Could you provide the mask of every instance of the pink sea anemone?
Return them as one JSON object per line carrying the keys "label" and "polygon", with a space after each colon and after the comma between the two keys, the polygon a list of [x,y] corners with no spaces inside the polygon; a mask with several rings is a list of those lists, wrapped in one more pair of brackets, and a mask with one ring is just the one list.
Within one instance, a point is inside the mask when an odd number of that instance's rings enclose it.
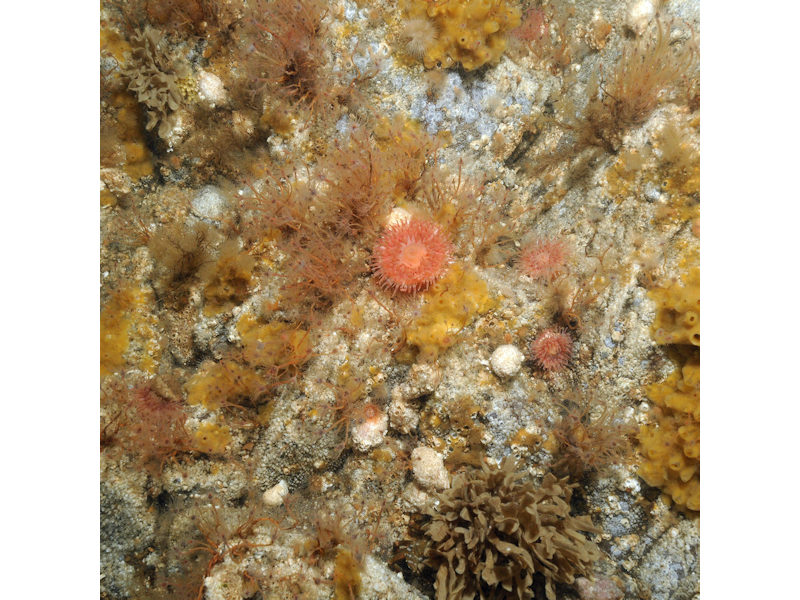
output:
{"label": "pink sea anemone", "polygon": [[531,351],[536,362],[543,368],[549,371],[558,371],[564,369],[568,363],[572,355],[572,338],[566,330],[555,327],[543,330],[535,339],[531,346]]}
{"label": "pink sea anemone", "polygon": [[444,275],[452,259],[453,247],[440,227],[435,222],[414,218],[410,218],[390,225],[379,240],[373,254],[373,269],[380,285],[393,292],[417,292],[425,290]]}
{"label": "pink sea anemone", "polygon": [[567,245],[563,240],[551,239],[536,239],[528,244],[522,249],[519,260],[519,266],[522,272],[535,279],[552,281],[563,271],[570,253]]}

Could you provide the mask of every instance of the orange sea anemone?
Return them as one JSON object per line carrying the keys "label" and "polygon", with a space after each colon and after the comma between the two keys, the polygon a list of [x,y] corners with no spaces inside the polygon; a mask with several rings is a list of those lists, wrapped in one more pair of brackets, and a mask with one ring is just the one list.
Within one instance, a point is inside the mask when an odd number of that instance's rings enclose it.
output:
{"label": "orange sea anemone", "polygon": [[373,255],[373,269],[380,285],[393,292],[413,293],[425,290],[438,280],[445,274],[452,259],[453,247],[440,227],[434,222],[415,218],[411,218],[391,224],[379,239]]}

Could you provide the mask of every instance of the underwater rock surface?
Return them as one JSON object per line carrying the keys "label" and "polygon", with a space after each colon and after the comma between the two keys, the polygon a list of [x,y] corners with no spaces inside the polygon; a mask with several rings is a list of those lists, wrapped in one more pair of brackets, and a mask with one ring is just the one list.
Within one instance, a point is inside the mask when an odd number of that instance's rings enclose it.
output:
{"label": "underwater rock surface", "polygon": [[[108,2],[101,2],[101,599],[442,599],[456,597],[686,600],[699,597],[699,1],[473,0],[358,2],[347,0],[195,0]],[[538,521],[489,485],[473,498],[450,486],[508,467]],[[379,255],[399,274],[420,272],[425,285],[385,286],[376,257],[384,232],[405,222],[425,222]],[[482,556],[465,576],[458,555]],[[573,576],[550,570],[558,563],[580,564]],[[559,515],[575,525],[565,529],[549,521]],[[559,344],[535,344],[544,331]],[[437,246],[417,231],[437,231]]]}

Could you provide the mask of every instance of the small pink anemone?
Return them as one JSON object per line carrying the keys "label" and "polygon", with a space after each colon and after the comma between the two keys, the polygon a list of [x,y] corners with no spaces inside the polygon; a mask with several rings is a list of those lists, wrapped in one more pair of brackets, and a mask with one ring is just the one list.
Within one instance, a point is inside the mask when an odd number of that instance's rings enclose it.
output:
{"label": "small pink anemone", "polygon": [[563,240],[551,239],[537,239],[528,244],[522,249],[519,260],[519,268],[526,274],[535,279],[552,281],[561,273],[565,266],[570,253],[567,245]]}
{"label": "small pink anemone", "polygon": [[536,362],[543,368],[549,371],[558,371],[564,369],[569,362],[572,355],[572,347],[573,341],[571,336],[564,329],[553,327],[544,330],[537,336],[531,346],[531,351]]}

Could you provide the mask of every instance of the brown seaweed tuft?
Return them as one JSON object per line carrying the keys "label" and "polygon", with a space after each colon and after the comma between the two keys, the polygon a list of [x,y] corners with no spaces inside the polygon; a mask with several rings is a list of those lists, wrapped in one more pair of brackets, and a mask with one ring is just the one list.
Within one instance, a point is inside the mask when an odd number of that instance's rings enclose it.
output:
{"label": "brown seaweed tuft", "polygon": [[454,478],[450,489],[438,494],[439,506],[426,511],[431,520],[422,527],[426,536],[425,563],[437,570],[435,585],[437,600],[453,598],[516,598],[520,600],[533,598],[532,586],[536,573],[544,577],[547,600],[555,600],[555,583],[572,584],[577,575],[588,575],[591,565],[601,556],[598,548],[580,532],[598,532],[588,516],[571,516],[570,502],[574,486],[548,472],[538,487],[518,472],[515,459],[506,456],[500,467],[493,468],[483,464],[481,469],[458,475]]}
{"label": "brown seaweed tuft", "polygon": [[327,5],[319,0],[277,0],[269,3],[256,2],[252,11],[252,38],[253,48],[245,58],[245,63],[255,83],[255,93],[274,93],[279,90],[279,95],[290,96],[293,102],[301,102],[312,108],[321,99],[329,96],[331,89],[330,71],[327,67],[326,51],[322,41],[325,37],[323,20],[327,13]]}
{"label": "brown seaweed tuft", "polygon": [[186,306],[191,286],[195,281],[199,269],[204,266],[213,262],[214,256],[214,248],[222,239],[221,234],[211,226],[203,222],[199,222],[188,228],[179,223],[162,227],[149,239],[148,248],[156,263],[153,273],[153,286],[159,299],[170,306],[180,308]]}
{"label": "brown seaweed tuft", "polygon": [[179,85],[179,77],[188,75],[188,67],[181,69],[181,65],[175,65],[164,48],[166,42],[163,33],[148,25],[143,29],[134,34],[131,39],[132,51],[126,57],[125,66],[120,70],[130,81],[127,89],[135,93],[139,102],[146,108],[148,119],[145,129],[152,130],[158,124],[158,135],[162,138],[166,136],[171,127],[170,115],[180,107],[183,101]]}
{"label": "brown seaweed tuft", "polygon": [[697,77],[697,44],[693,38],[677,46],[670,43],[671,24],[657,20],[648,35],[643,36],[624,49],[615,69],[605,82],[594,76],[588,87],[590,99],[585,111],[585,123],[583,127],[575,127],[580,133],[585,144],[602,147],[611,152],[617,152],[621,146],[624,133],[630,128],[643,124],[658,105],[666,99],[665,95],[670,92],[679,92],[681,88],[687,86],[686,77]]}
{"label": "brown seaweed tuft", "polygon": [[243,0],[145,0],[144,6],[145,12],[149,21],[167,30],[192,34],[210,36],[226,32],[241,18],[241,14],[244,4]]}
{"label": "brown seaweed tuft", "polygon": [[135,457],[136,464],[154,476],[158,476],[166,463],[174,460],[181,454],[193,450],[194,446],[185,426],[187,415],[182,404],[171,389],[161,380],[157,378],[130,388],[124,384],[110,385],[103,397],[103,402],[107,415],[102,419],[101,449],[117,448]]}
{"label": "brown seaweed tuft", "polygon": [[627,463],[633,458],[632,440],[637,432],[637,425],[625,421],[619,410],[591,398],[577,400],[569,404],[552,431],[552,441],[550,447],[554,455],[553,472],[559,475],[567,476],[574,480],[580,479],[584,474],[591,472],[601,472],[611,465]]}

